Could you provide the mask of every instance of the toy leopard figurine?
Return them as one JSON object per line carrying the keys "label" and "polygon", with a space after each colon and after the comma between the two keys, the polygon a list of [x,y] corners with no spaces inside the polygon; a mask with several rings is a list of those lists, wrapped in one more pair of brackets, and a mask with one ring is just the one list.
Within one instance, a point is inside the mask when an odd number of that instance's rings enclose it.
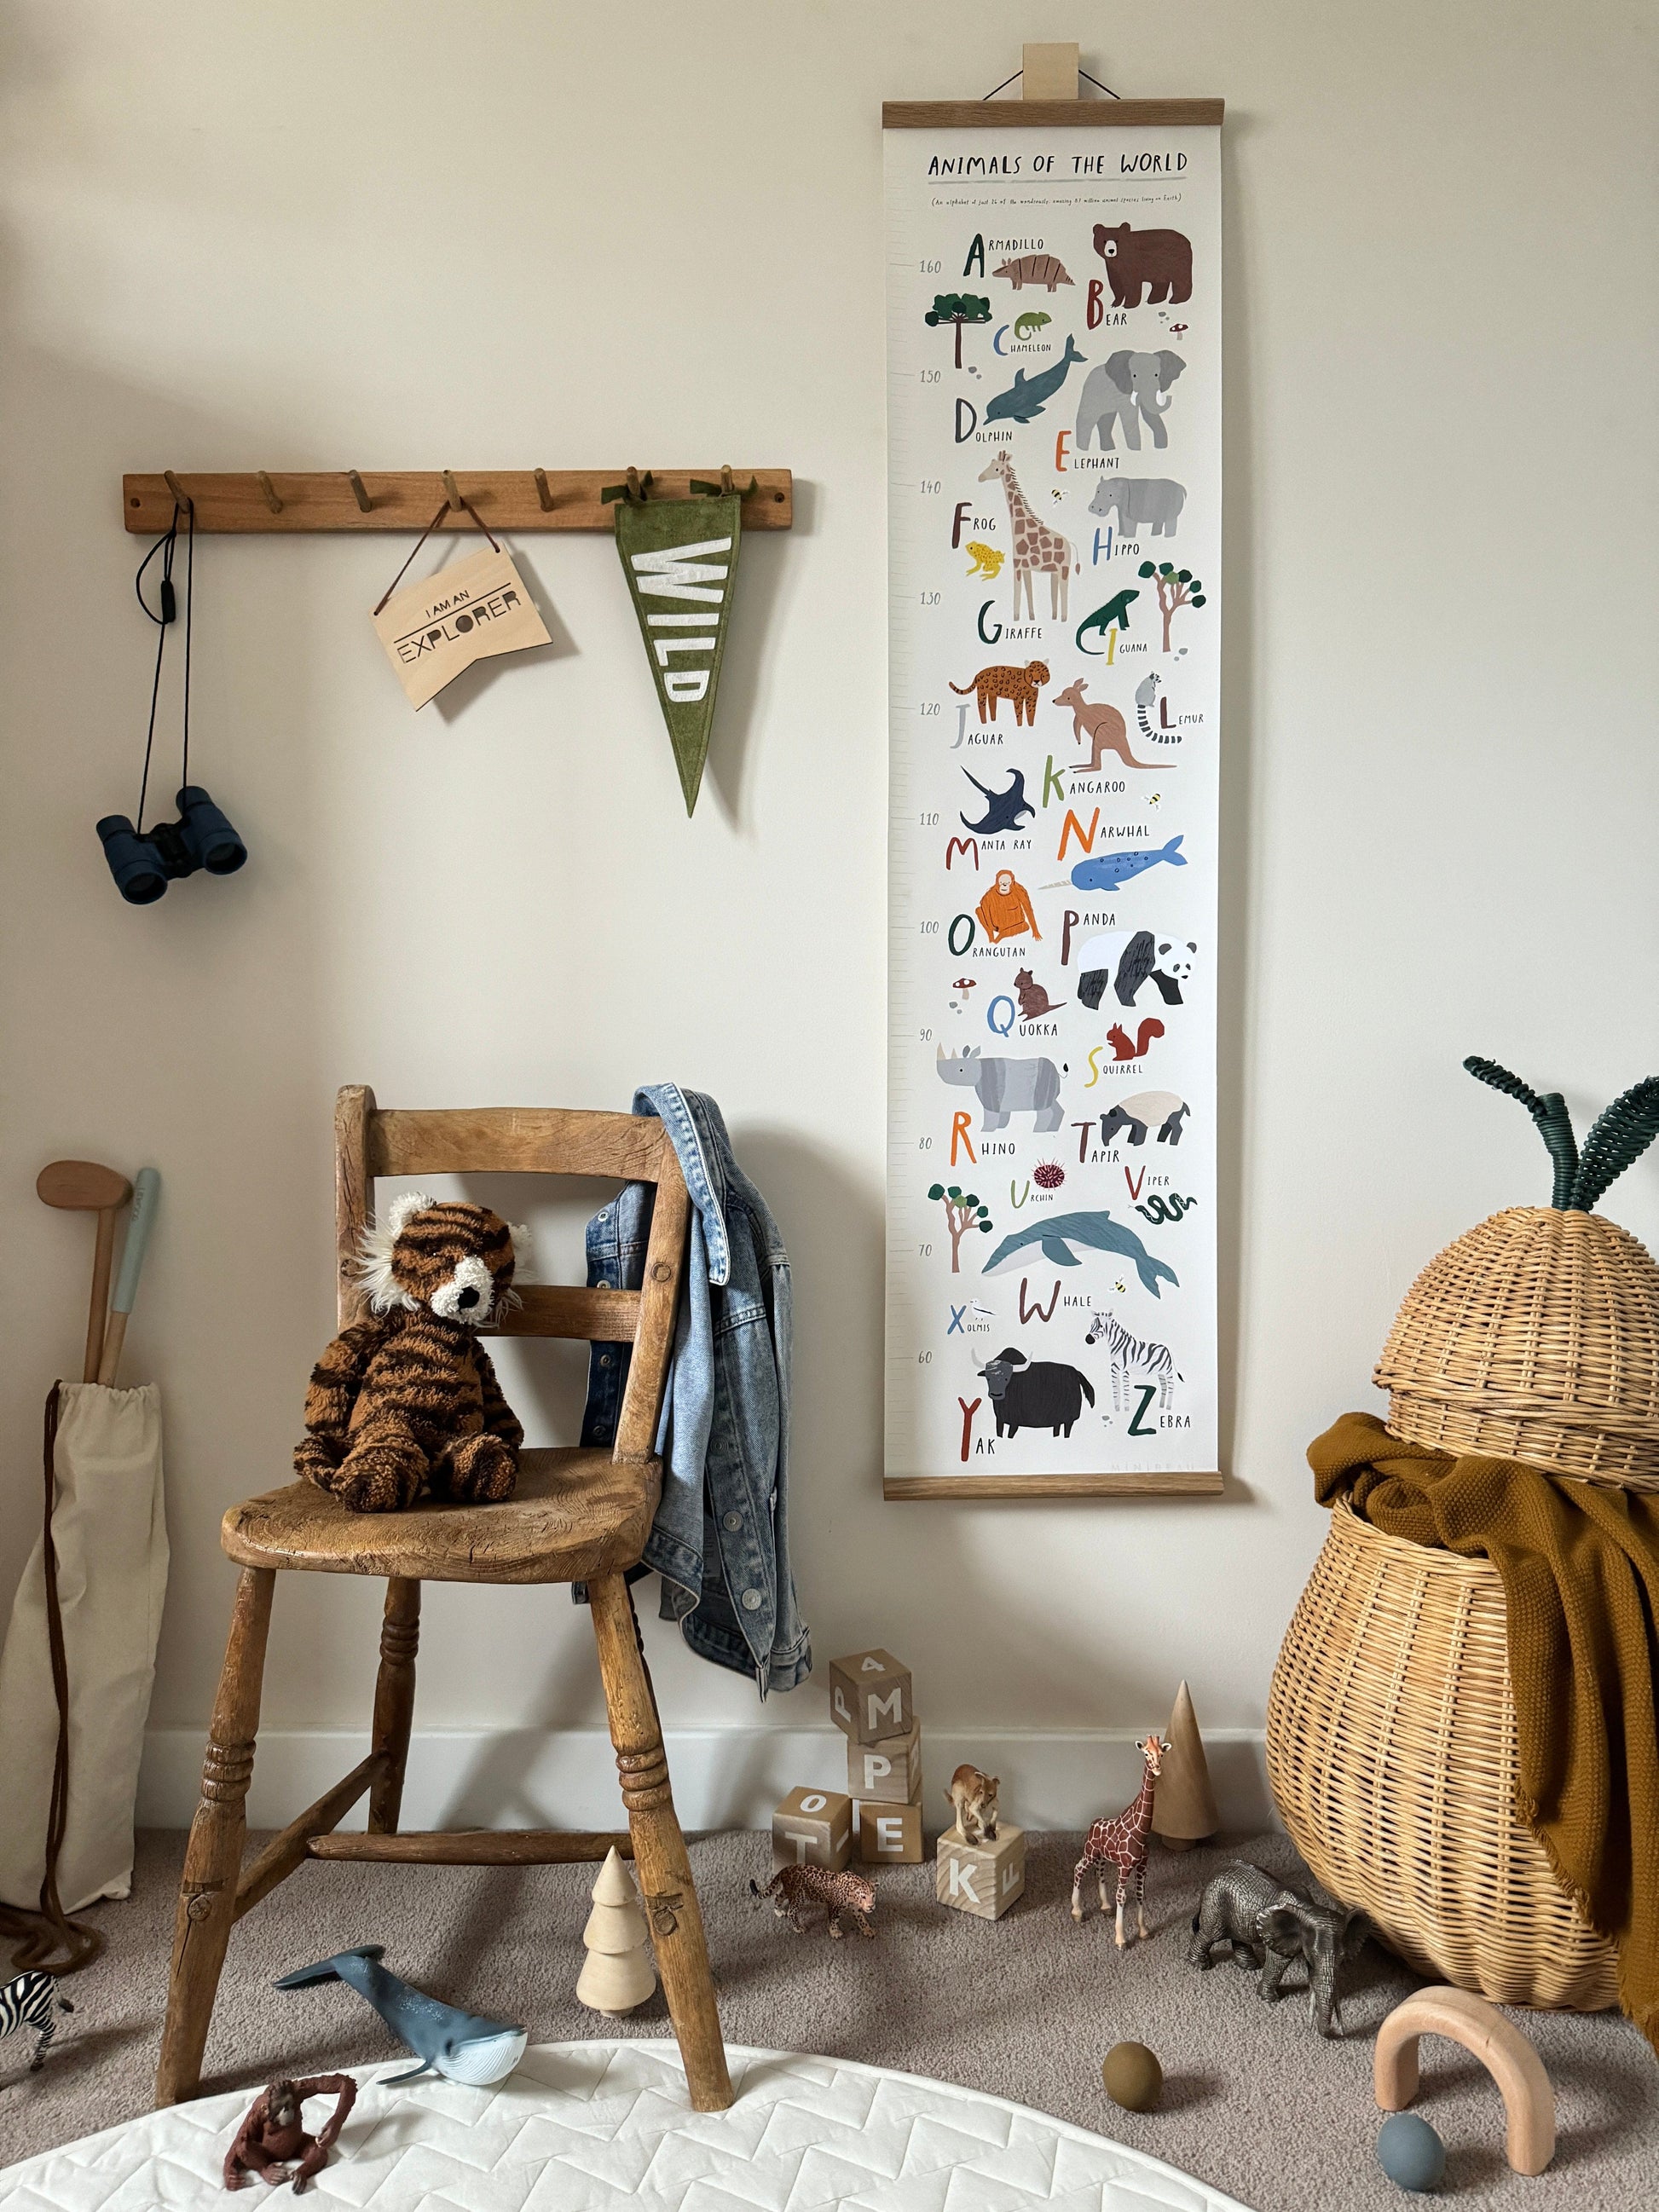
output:
{"label": "toy leopard figurine", "polygon": [[434,1200],[413,1192],[392,1200],[383,1225],[365,1233],[361,1265],[373,1315],[337,1335],[314,1369],[305,1403],[306,1437],[295,1450],[295,1471],[357,1511],[392,1511],[410,1507],[424,1492],[469,1502],[498,1501],[512,1496],[524,1431],[502,1396],[492,1364],[476,1334],[514,1304],[515,1250],[527,1255],[528,1236],[482,1206]]}

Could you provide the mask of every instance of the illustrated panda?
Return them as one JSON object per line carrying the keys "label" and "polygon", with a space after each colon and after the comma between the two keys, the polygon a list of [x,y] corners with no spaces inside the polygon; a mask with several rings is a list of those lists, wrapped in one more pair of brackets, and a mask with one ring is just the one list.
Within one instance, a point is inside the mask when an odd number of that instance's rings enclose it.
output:
{"label": "illustrated panda", "polygon": [[1108,933],[1086,940],[1079,953],[1079,1001],[1097,1011],[1109,985],[1121,1006],[1134,1007],[1139,990],[1151,979],[1166,1005],[1183,1004],[1182,985],[1192,979],[1197,948],[1194,941],[1160,940],[1149,929],[1133,933]]}

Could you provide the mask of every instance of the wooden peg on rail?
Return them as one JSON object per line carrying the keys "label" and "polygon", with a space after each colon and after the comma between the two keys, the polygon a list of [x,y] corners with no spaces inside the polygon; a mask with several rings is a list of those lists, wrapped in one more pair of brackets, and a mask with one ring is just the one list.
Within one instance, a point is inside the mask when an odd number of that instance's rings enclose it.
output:
{"label": "wooden peg on rail", "polygon": [[283,510],[283,501],[276,493],[268,473],[262,469],[256,472],[260,489],[271,514],[280,514]]}
{"label": "wooden peg on rail", "polygon": [[465,503],[451,470],[446,469],[442,472],[442,481],[449,507],[458,513],[465,511]]}
{"label": "wooden peg on rail", "polygon": [[192,509],[192,502],[191,497],[184,489],[176,475],[170,468],[163,471],[164,480],[175,501],[188,513]]}
{"label": "wooden peg on rail", "polygon": [[538,465],[533,471],[539,508],[544,513],[552,512],[555,503],[549,486],[546,471]]}
{"label": "wooden peg on rail", "polygon": [[362,514],[368,514],[373,511],[373,502],[368,492],[359,472],[354,467],[345,472],[359,511]]}
{"label": "wooden peg on rail", "polygon": [[[175,507],[189,514],[197,533],[283,534],[367,531],[422,532],[430,526],[440,500],[447,503],[439,530],[471,529],[463,496],[499,532],[613,531],[614,512],[603,495],[610,489],[614,500],[627,473],[620,468],[563,471],[544,468],[470,471],[464,487],[453,471],[377,471],[372,495],[358,470],[285,471],[279,491],[263,472],[191,474],[189,489],[173,471],[127,476],[122,480],[125,527],[134,535],[157,536],[170,528]],[[742,520],[744,529],[787,530],[793,526],[793,478],[787,469],[757,470],[732,465],[728,469],[732,488],[743,494]],[[699,469],[633,470],[630,496],[678,500],[726,482],[727,471],[716,464]]]}

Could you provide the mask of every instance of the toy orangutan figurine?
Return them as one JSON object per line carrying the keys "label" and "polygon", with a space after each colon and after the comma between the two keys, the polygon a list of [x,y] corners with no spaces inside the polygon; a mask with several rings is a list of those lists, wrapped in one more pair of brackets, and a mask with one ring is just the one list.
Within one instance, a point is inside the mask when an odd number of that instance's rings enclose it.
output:
{"label": "toy orangutan figurine", "polygon": [[[278,2080],[261,2092],[241,2123],[224,2161],[223,2180],[226,2190],[239,2190],[250,2172],[275,2185],[289,2179],[291,2166],[294,2192],[297,2194],[327,2163],[328,2154],[355,2103],[357,2085],[349,2075],[334,2074],[298,2081]],[[301,2106],[308,2097],[332,2095],[337,2100],[334,2112],[315,2138],[304,2131]]]}

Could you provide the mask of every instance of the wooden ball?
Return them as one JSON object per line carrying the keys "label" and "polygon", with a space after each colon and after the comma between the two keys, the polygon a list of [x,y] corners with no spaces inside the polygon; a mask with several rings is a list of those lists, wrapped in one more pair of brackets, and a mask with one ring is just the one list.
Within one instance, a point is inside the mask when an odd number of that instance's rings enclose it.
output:
{"label": "wooden ball", "polygon": [[1435,2191],[1444,2174],[1446,2155],[1443,2143],[1435,2129],[1414,2112],[1395,2112],[1383,2121],[1376,2142],[1376,2154],[1385,2173],[1401,2189],[1415,2194]]}
{"label": "wooden ball", "polygon": [[1127,2041],[1114,2045],[1102,2064],[1103,2088],[1114,2102],[1125,2110],[1144,2112],[1155,2107],[1162,2093],[1163,2075],[1159,2061],[1151,2050],[1139,2042]]}

